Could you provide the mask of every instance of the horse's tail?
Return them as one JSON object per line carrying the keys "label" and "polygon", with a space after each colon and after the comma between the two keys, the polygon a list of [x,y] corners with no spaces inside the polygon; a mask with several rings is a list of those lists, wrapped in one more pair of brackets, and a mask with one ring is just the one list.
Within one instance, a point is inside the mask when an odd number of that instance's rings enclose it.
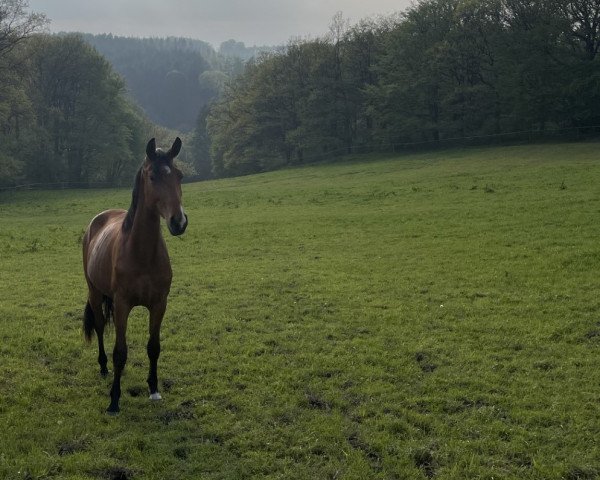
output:
{"label": "horse's tail", "polygon": [[88,300],[85,307],[83,321],[83,325],[86,342],[90,343],[91,342],[95,327],[95,320],[92,308]]}
{"label": "horse's tail", "polygon": [[114,315],[114,309],[113,302],[112,298],[111,298],[107,296],[103,296],[103,311],[105,319],[105,325],[110,323]]}
{"label": "horse's tail", "polygon": [[[84,330],[85,338],[88,343],[91,342],[95,329],[95,317],[92,309],[88,299],[85,307],[83,321],[83,326]],[[113,316],[114,309],[113,302],[111,298],[107,296],[103,296],[102,302],[105,324],[110,322]]]}

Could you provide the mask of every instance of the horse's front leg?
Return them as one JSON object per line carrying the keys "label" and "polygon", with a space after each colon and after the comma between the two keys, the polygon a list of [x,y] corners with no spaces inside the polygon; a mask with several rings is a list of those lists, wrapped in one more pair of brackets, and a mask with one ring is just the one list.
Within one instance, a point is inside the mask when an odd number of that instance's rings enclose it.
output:
{"label": "horse's front leg", "polygon": [[162,398],[158,390],[157,368],[157,364],[160,353],[160,330],[162,321],[166,308],[167,303],[166,298],[150,308],[149,339],[147,346],[147,352],[150,364],[148,379],[147,378],[151,400],[159,400]]}
{"label": "horse's front leg", "polygon": [[115,414],[119,412],[119,402],[121,394],[120,382],[122,373],[127,359],[127,350],[126,333],[128,316],[132,308],[126,301],[115,297],[114,302],[114,321],[116,337],[115,346],[113,352],[114,378],[110,394],[111,400],[110,404],[107,410],[108,414]]}

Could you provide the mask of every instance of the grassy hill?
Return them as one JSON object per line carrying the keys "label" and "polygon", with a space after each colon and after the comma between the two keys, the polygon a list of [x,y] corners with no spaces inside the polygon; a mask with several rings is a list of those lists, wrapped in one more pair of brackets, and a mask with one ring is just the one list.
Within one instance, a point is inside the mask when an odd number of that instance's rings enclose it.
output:
{"label": "grassy hill", "polygon": [[[598,282],[600,263],[600,143],[471,149],[398,157],[354,157],[345,162],[184,186],[184,201],[191,223],[183,238],[167,238],[175,276],[163,328],[159,378],[164,401],[150,404],[145,393],[147,320],[144,309],[135,310],[128,329],[129,357],[123,382],[122,414],[115,418],[105,415],[111,379],[99,378],[95,347],[83,344],[80,320],[86,296],[81,266],[80,237],[90,218],[101,209],[129,206],[129,190],[3,193],[0,202],[0,478],[283,478],[306,479],[441,478],[589,479],[600,477],[600,332]],[[115,333],[111,330],[106,343],[111,351]]]}

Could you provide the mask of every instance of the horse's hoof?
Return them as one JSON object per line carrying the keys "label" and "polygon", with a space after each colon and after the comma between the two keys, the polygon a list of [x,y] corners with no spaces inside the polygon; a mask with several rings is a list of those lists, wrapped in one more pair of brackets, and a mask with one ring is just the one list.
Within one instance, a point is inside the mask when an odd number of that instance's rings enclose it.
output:
{"label": "horse's hoof", "polygon": [[118,406],[114,407],[111,405],[107,408],[106,413],[111,416],[117,416],[120,410]]}
{"label": "horse's hoof", "polygon": [[108,369],[101,369],[100,373],[101,377],[105,378],[107,377],[109,372]]}
{"label": "horse's hoof", "polygon": [[159,392],[155,392],[150,394],[149,399],[153,401],[157,401],[162,399],[162,397]]}

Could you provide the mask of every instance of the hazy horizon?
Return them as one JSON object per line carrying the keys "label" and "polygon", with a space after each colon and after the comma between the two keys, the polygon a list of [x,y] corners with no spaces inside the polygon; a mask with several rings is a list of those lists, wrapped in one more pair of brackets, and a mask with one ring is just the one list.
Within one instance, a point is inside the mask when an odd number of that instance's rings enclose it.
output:
{"label": "hazy horizon", "polygon": [[287,43],[290,38],[320,36],[326,33],[333,16],[339,11],[353,24],[366,17],[389,14],[403,10],[410,5],[411,0],[374,0],[367,2],[360,0],[331,0],[327,1],[309,0],[302,2],[279,2],[275,0],[258,0],[245,2],[241,0],[177,0],[171,3],[160,0],[106,0],[101,3],[85,3],[75,0],[29,0],[31,11],[46,14],[51,21],[49,28],[51,32],[72,31],[95,34],[108,33],[121,36],[146,37],[165,37],[169,36],[186,37],[207,41],[217,48],[222,42],[232,39],[244,42],[247,46],[260,45],[279,45]]}

